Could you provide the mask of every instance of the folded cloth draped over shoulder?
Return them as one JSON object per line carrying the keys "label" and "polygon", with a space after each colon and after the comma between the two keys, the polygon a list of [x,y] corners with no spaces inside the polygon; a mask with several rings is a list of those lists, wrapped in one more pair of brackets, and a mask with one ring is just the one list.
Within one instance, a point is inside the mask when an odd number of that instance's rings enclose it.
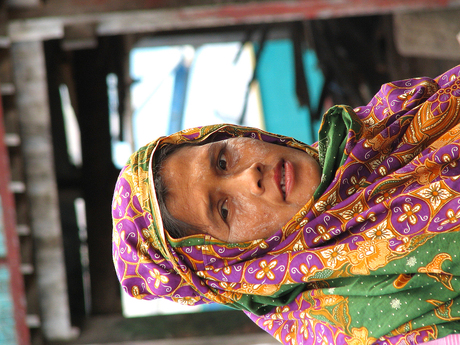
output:
{"label": "folded cloth draped over shoulder", "polygon": [[426,343],[426,345],[460,345],[460,334],[452,334],[442,338],[438,339],[430,341],[431,342]]}
{"label": "folded cloth draped over shoulder", "polygon": [[[318,142],[311,147],[295,140],[254,129],[229,125],[210,126],[181,132],[156,140],[133,154],[120,174],[113,201],[113,258],[118,277],[125,291],[136,298],[152,299],[159,297],[190,305],[215,302],[244,310],[253,321],[284,344],[416,344],[447,336],[460,330],[460,252],[460,123],[460,67],[456,67],[435,79],[417,78],[384,84],[368,105],[354,109],[344,106],[334,106],[324,116]],[[318,159],[322,167],[322,182],[312,199],[281,229],[270,238],[242,243],[224,243],[206,235],[196,235],[174,240],[164,231],[153,185],[156,149],[165,143],[200,142],[207,140],[219,140],[236,136],[246,136],[304,150]]]}

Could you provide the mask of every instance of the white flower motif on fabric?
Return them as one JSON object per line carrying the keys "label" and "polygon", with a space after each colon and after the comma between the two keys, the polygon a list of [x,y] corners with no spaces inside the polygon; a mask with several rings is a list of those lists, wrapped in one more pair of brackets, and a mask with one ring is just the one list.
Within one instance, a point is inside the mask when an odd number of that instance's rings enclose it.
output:
{"label": "white flower motif on fabric", "polygon": [[415,225],[418,221],[417,215],[415,214],[421,210],[421,206],[419,203],[412,207],[410,204],[403,204],[404,213],[398,218],[398,222],[402,222],[406,220],[407,219],[410,224]]}
{"label": "white flower motif on fabric", "polygon": [[453,209],[448,209],[447,213],[446,211],[446,217],[449,218],[445,220],[439,224],[443,226],[450,223],[453,224],[458,222],[460,218],[460,210],[455,213]]}
{"label": "white flower motif on fabric", "polygon": [[375,213],[371,212],[366,216],[367,220],[371,220],[369,221],[374,222],[377,220],[376,214],[375,216]]}
{"label": "white flower motif on fabric", "polygon": [[419,191],[417,194],[426,199],[428,199],[435,209],[438,208],[441,203],[441,201],[446,199],[450,197],[451,193],[447,190],[442,188],[441,187],[440,181],[433,183],[430,186]]}
{"label": "white flower motif on fabric", "polygon": [[393,299],[390,303],[390,304],[392,308],[397,310],[401,308],[401,301],[398,299],[397,298]]}
{"label": "white flower motif on fabric", "polygon": [[273,327],[273,320],[269,319],[267,321],[266,319],[263,323],[263,325],[266,329],[271,330]]}
{"label": "white flower motif on fabric", "polygon": [[271,319],[276,320],[281,320],[285,319],[283,314],[289,312],[290,310],[291,309],[287,306],[283,306],[285,307],[276,307],[274,312],[270,315]]}
{"label": "white flower motif on fabric", "polygon": [[371,117],[368,118],[362,122],[368,126],[371,126],[375,124],[375,120]]}
{"label": "white flower motif on fabric", "polygon": [[416,266],[414,265],[418,262],[417,261],[416,257],[408,257],[406,263],[407,266],[411,267]]}
{"label": "white flower motif on fabric", "polygon": [[304,246],[300,240],[296,242],[293,247],[293,252],[302,251],[304,250]]}
{"label": "white flower motif on fabric", "polygon": [[328,229],[321,224],[318,224],[316,228],[316,232],[318,235],[313,241],[313,243],[316,243],[322,239],[325,241],[327,241],[331,239],[331,234],[329,233],[337,228],[333,227],[332,227]]}
{"label": "white flower motif on fabric", "polygon": [[376,158],[368,163],[372,170],[373,170],[377,169],[385,158],[386,157],[379,157],[381,158]]}
{"label": "white flower motif on fabric", "polygon": [[385,191],[380,196],[376,198],[376,203],[381,203],[385,201],[390,200],[392,198],[392,194],[396,192],[396,188],[392,188],[392,189]]}
{"label": "white flower motif on fabric", "polygon": [[343,250],[345,245],[341,244],[336,246],[332,249],[328,249],[323,251],[321,251],[321,255],[326,259],[328,259],[327,262],[327,266],[333,268],[335,268],[337,264],[337,261],[342,261],[346,260],[346,252]]}
{"label": "white flower motif on fabric", "polygon": [[355,218],[357,222],[363,222],[366,220],[365,219],[361,214],[364,210],[363,206],[361,202],[358,202],[353,206],[351,210],[347,210],[339,214],[346,220],[349,220]]}
{"label": "white flower motif on fabric", "polygon": [[271,261],[268,265],[267,261],[263,260],[259,263],[259,267],[262,268],[257,272],[256,277],[256,278],[260,280],[264,278],[266,276],[268,279],[273,280],[275,279],[275,275],[272,271],[277,265],[277,260],[275,260]]}
{"label": "white flower motif on fabric", "polygon": [[177,299],[176,302],[182,305],[189,306],[194,306],[197,301],[198,303],[199,299],[198,297],[185,296]]}
{"label": "white flower motif on fabric", "polygon": [[414,155],[415,154],[412,153],[404,155],[400,158],[402,158],[404,162],[404,164],[406,164],[413,159]]}
{"label": "white flower motif on fabric", "polygon": [[387,222],[386,220],[380,224],[375,228],[371,229],[366,232],[366,236],[370,238],[371,239],[390,239],[394,237],[394,235],[391,231],[391,230],[387,228]]}
{"label": "white flower motif on fabric", "polygon": [[382,177],[387,175],[388,173],[388,171],[386,167],[384,166],[380,166],[377,171],[379,172],[379,173]]}
{"label": "white flower motif on fabric", "polygon": [[123,192],[123,186],[121,186],[120,189],[116,189],[114,193],[113,200],[113,209],[115,209],[120,206],[122,202],[122,198],[121,196]]}
{"label": "white flower motif on fabric", "polygon": [[325,212],[329,210],[330,208],[334,207],[337,203],[336,193],[330,194],[326,201],[318,201],[315,205],[316,210],[319,212]]}
{"label": "white flower motif on fabric", "polygon": [[162,275],[161,275],[160,271],[155,268],[153,268],[153,269],[149,271],[149,273],[154,280],[155,280],[154,285],[155,288],[158,289],[161,283],[166,284],[170,281],[169,280],[166,276]]}
{"label": "white flower motif on fabric", "polygon": [[347,190],[347,195],[352,195],[362,187],[366,181],[366,177],[362,177],[358,180],[357,176],[353,175],[350,179],[351,185]]}

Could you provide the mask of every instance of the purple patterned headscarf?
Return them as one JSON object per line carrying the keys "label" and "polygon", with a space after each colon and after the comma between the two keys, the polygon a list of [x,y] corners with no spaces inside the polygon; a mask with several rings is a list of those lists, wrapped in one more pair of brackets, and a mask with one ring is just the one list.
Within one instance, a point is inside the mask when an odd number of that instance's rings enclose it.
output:
{"label": "purple patterned headscarf", "polygon": [[[293,140],[254,129],[228,125],[205,127],[182,132],[154,141],[133,154],[118,178],[113,201],[113,258],[118,277],[124,290],[133,297],[147,299],[160,297],[189,305],[216,302],[244,310],[253,321],[284,344],[418,344],[460,331],[460,256],[458,252],[460,240],[460,68],[456,67],[435,79],[417,78],[385,84],[368,105],[354,109],[343,106],[332,107],[324,116],[318,143],[313,148]],[[304,150],[318,158],[323,168],[323,182],[317,194],[281,229],[269,238],[242,243],[225,243],[207,235],[194,235],[174,240],[164,231],[153,184],[156,150],[164,143],[178,144],[189,141],[219,140],[236,136],[246,136]]]}

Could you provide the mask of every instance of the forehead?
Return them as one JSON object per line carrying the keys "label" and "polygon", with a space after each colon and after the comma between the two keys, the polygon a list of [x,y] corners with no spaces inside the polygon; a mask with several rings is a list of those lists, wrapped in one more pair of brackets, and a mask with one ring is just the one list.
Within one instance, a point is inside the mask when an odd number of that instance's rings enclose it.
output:
{"label": "forehead", "polygon": [[[239,157],[244,156],[246,151],[252,155],[254,152],[254,145],[265,147],[268,143],[252,138],[237,137],[225,140],[208,143],[200,145],[186,145],[177,149],[168,156],[162,164],[161,175],[164,185],[167,191],[165,199],[165,203],[168,210],[172,215],[178,215],[189,218],[188,224],[193,224],[200,227],[213,225],[214,218],[209,209],[210,202],[209,189],[209,179],[214,176],[215,164],[221,148],[227,143],[232,149],[234,161],[239,161]],[[266,150],[260,148],[259,152],[263,154]]]}
{"label": "forehead", "polygon": [[161,173],[162,176],[165,181],[170,180],[171,175],[174,175],[183,173],[185,169],[196,165],[197,167],[202,166],[206,163],[206,161],[209,156],[210,150],[214,143],[208,143],[201,145],[185,145],[176,149],[172,153],[167,156],[165,160],[162,164]]}
{"label": "forehead", "polygon": [[[266,142],[255,138],[245,137],[234,137],[220,140],[202,144],[202,143],[194,145],[192,144],[186,144],[179,147],[170,154],[167,157],[162,165],[162,175],[165,169],[171,174],[171,169],[188,167],[197,164],[209,167],[213,156],[222,145],[227,144],[232,148],[240,152],[249,151],[250,149],[255,147],[264,148],[272,147],[287,148],[279,145]],[[269,152],[265,150],[258,152],[265,153]]]}
{"label": "forehead", "polygon": [[205,195],[206,177],[210,168],[209,156],[213,143],[201,145],[185,146],[175,151],[168,156],[162,165],[161,176],[167,192],[164,199],[166,207],[171,215],[195,227],[201,228],[204,230],[213,224],[209,221],[207,206],[208,202]]}

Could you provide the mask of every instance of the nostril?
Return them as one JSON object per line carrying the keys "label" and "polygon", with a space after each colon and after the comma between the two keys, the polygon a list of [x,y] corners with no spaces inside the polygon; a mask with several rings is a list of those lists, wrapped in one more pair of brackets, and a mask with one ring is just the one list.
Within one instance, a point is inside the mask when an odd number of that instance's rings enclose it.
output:
{"label": "nostril", "polygon": [[261,188],[262,187],[260,179],[257,183],[258,187]]}

